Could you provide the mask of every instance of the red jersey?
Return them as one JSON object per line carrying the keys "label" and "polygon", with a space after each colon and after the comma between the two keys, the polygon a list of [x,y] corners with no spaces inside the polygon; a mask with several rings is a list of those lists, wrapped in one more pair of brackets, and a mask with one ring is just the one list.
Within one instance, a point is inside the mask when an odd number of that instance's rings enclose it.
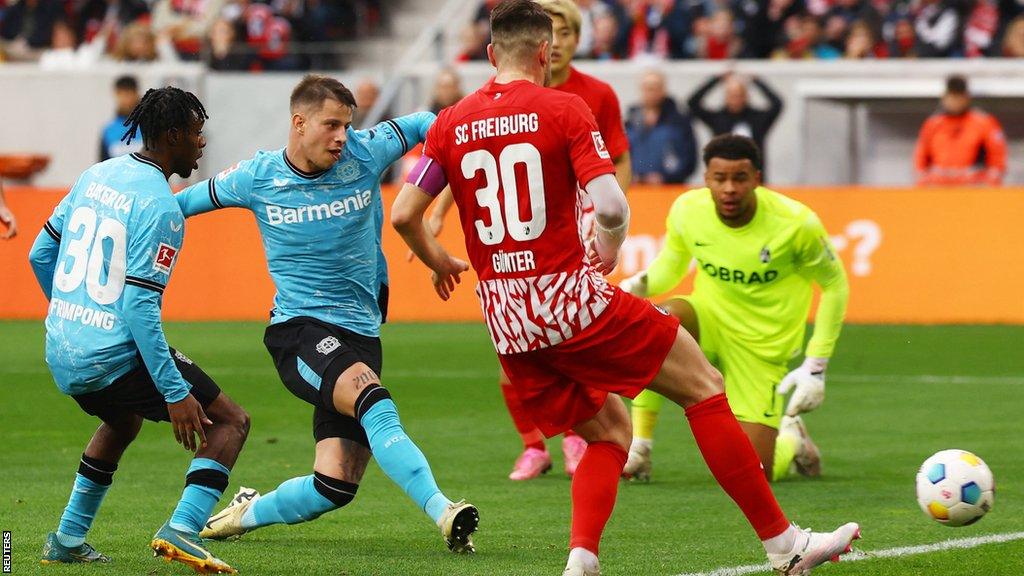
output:
{"label": "red jersey", "polygon": [[549,347],[570,339],[591,324],[606,308],[614,291],[597,271],[585,263],[585,251],[577,228],[577,181],[582,187],[599,175],[615,173],[610,156],[590,109],[580,97],[545,88],[524,80],[497,85],[492,78],[485,86],[442,112],[427,134],[424,155],[443,169],[459,211],[470,260],[481,281],[476,289],[490,333],[498,354],[512,354]]}
{"label": "red jersey", "polygon": [[[922,125],[915,151],[915,167],[919,175],[919,184],[961,184],[988,183],[997,185],[1001,183],[1006,170],[1007,156],[1007,147],[1004,134],[1000,124],[993,116],[976,109],[971,109],[958,116],[941,113],[934,114]],[[980,166],[983,157],[985,166]]]}
{"label": "red jersey", "polygon": [[566,92],[580,96],[589,107],[595,118],[610,155],[613,160],[629,150],[629,143],[624,128],[619,101],[613,89],[606,83],[592,76],[580,72],[571,66],[570,73],[565,83],[553,88],[560,91]]}

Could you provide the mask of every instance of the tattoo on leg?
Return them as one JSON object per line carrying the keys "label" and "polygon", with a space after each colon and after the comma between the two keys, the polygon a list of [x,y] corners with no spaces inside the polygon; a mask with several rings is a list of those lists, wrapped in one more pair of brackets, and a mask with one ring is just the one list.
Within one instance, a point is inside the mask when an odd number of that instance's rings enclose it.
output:
{"label": "tattoo on leg", "polygon": [[371,457],[371,453],[368,448],[354,441],[342,438],[341,440],[342,450],[342,460],[341,465],[343,476],[343,480],[353,483],[358,484],[361,480]]}
{"label": "tattoo on leg", "polygon": [[370,369],[366,369],[355,377],[354,380],[358,391],[369,385],[378,381],[376,374]]}

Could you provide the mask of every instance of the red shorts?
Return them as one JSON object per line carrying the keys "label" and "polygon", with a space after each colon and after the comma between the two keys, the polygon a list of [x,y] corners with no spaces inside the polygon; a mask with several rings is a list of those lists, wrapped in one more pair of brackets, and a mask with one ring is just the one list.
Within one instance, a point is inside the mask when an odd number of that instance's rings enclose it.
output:
{"label": "red shorts", "polygon": [[608,308],[580,334],[555,346],[519,354],[499,355],[499,359],[522,404],[542,433],[549,437],[562,433],[591,418],[602,408],[609,393],[633,398],[649,385],[659,371],[675,340],[679,325],[678,319],[646,301],[616,289]]}

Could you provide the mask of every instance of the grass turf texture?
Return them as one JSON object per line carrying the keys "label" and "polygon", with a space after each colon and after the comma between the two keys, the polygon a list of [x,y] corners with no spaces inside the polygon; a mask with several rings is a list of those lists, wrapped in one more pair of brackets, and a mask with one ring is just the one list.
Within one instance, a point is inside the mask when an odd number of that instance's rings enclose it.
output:
{"label": "grass turf texture", "polygon": [[[861,522],[864,534],[860,549],[871,550],[1024,530],[1022,519],[1024,357],[1019,352],[1024,327],[883,327],[847,326],[829,374],[828,401],[805,420],[825,455],[824,477],[817,481],[791,480],[777,485],[776,492],[791,518],[805,526],[828,530],[849,519]],[[565,560],[569,521],[569,481],[562,472],[559,442],[549,441],[557,468],[538,480],[518,484],[505,479],[520,446],[496,386],[496,362],[482,325],[389,325],[384,330],[385,357],[383,381],[392,391],[409,434],[427,454],[442,489],[452,498],[466,498],[480,508],[482,520],[474,557],[456,557],[447,552],[437,528],[371,463],[354,503],[308,524],[264,528],[232,543],[211,543],[211,550],[247,575],[559,574]],[[151,558],[147,543],[177,502],[190,455],[174,443],[169,425],[148,423],[125,456],[87,541],[115,560],[104,566],[38,566],[39,553],[47,532],[55,528],[69,492],[80,453],[97,423],[56,390],[42,360],[43,329],[38,322],[0,322],[0,419],[4,446],[0,479],[0,529],[13,531],[13,574],[189,574],[189,569]],[[605,575],[668,575],[763,562],[761,548],[739,512],[707,473],[680,411],[666,408],[658,426],[653,483],[623,485],[601,549]],[[228,497],[242,484],[267,492],[286,478],[310,473],[313,453],[309,407],[289,394],[280,383],[262,346],[261,324],[204,323],[167,325],[168,341],[192,357],[252,415],[252,432],[231,478]],[[922,461],[937,450],[955,447],[975,451],[992,467],[998,487],[993,513],[974,526],[952,530],[925,518],[914,500],[914,474]],[[972,549],[826,566],[816,575],[1024,574],[1024,540]]]}

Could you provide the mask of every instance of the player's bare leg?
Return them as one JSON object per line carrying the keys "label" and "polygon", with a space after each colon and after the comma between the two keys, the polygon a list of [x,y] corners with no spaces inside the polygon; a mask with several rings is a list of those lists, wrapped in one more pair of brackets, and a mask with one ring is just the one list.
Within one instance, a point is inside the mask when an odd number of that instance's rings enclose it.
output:
{"label": "player's bare leg", "polygon": [[207,446],[196,451],[196,458],[206,458],[215,460],[229,469],[233,467],[248,435],[250,424],[250,419],[247,413],[227,395],[222,393],[211,404],[205,408],[205,412],[213,424],[205,427]]}
{"label": "player's bare leg", "polygon": [[407,434],[401,422],[395,405],[388,391],[382,386],[376,373],[364,363],[357,362],[344,371],[337,379],[333,395],[335,407],[340,413],[355,417],[364,428],[373,455],[386,475],[402,489],[439,527],[449,549],[457,553],[474,551],[471,535],[476,529],[479,522],[479,514],[475,507],[462,501],[452,502],[439,489],[424,455]]}
{"label": "player's bare leg", "polygon": [[[631,411],[633,426],[633,437],[626,465],[622,477],[633,480],[649,481],[652,469],[653,434],[662,406],[663,398],[652,390],[645,390],[633,400]],[[684,329],[692,336],[695,341],[699,342],[699,324],[696,311],[690,302],[682,298],[672,298],[658,305],[677,318]]]}
{"label": "player's bare leg", "polygon": [[575,427],[576,433],[588,442],[572,481],[572,519],[569,558],[564,572],[564,576],[598,576],[600,572],[598,557],[600,537],[613,509],[617,494],[618,480],[625,462],[631,434],[631,429],[627,410],[621,398],[616,395],[609,395],[600,411],[593,417]]}
{"label": "player's bare leg", "polygon": [[790,523],[775,500],[757,454],[730,409],[724,393],[722,377],[706,360],[692,337],[680,328],[675,342],[660,371],[649,387],[685,408],[686,415],[698,446],[710,470],[720,485],[738,505],[762,541],[773,568],[785,575],[804,575],[814,567],[850,550],[850,545],[860,534],[858,524],[849,523],[830,533],[815,533],[800,530]]}

